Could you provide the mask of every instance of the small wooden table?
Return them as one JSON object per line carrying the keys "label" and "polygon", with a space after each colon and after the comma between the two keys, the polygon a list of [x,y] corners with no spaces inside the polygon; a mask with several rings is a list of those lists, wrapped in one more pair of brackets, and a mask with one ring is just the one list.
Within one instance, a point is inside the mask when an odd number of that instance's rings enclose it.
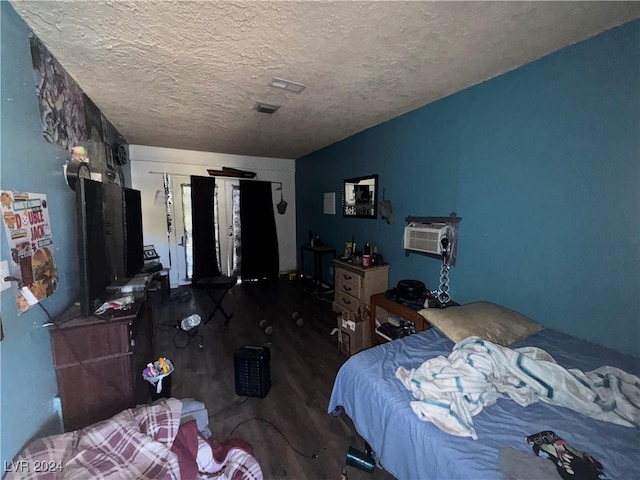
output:
{"label": "small wooden table", "polygon": [[377,307],[385,310],[415,324],[415,333],[423,331],[431,327],[428,323],[417,311],[393,301],[387,297],[385,292],[375,294],[370,297],[370,322],[372,345],[374,346],[378,344],[385,343],[387,340],[376,334],[376,317]]}
{"label": "small wooden table", "polygon": [[316,285],[316,292],[319,297],[323,291],[322,268],[322,256],[325,254],[331,254],[331,258],[335,258],[336,248],[329,246],[319,246],[301,245],[301,271],[303,275],[305,274],[304,265],[305,251],[312,252],[314,257],[314,266],[313,281]]}

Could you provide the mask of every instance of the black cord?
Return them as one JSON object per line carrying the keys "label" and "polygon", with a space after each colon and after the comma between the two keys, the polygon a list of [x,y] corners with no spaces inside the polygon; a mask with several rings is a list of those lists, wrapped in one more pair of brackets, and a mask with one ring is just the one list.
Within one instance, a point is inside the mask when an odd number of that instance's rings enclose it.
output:
{"label": "black cord", "polygon": [[267,424],[274,428],[285,440],[289,446],[292,450],[303,458],[314,459],[318,458],[319,454],[308,455],[303,453],[294,447],[284,433],[275,425],[269,421],[258,417],[253,417],[237,424],[232,430],[226,439],[225,442],[229,440],[233,433],[241,426],[254,420],[262,422]]}
{"label": "black cord", "polygon": [[50,322],[55,325],[54,319],[53,318],[46,308],[43,306],[41,302],[39,302],[37,303],[47,316]]}
{"label": "black cord", "polygon": [[209,415],[208,418],[210,419],[215,416],[226,411],[231,408],[244,404],[248,399],[249,401],[249,397],[245,397],[242,401],[238,402],[233,402],[214,413]]}

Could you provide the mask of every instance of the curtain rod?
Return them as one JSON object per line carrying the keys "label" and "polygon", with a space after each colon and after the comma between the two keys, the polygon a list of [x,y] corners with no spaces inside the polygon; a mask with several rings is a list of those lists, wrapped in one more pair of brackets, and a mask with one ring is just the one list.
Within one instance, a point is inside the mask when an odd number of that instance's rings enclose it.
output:
{"label": "curtain rod", "polygon": [[[180,174],[176,174],[168,172],[162,172],[150,171],[147,173],[151,174],[164,175],[165,173],[173,176],[180,177],[191,177],[191,175]],[[279,185],[279,189],[282,189],[282,182],[278,182],[272,181],[273,182],[269,182],[273,185]],[[256,179],[254,179],[243,179],[241,180],[260,181]]]}
{"label": "curtain rod", "polygon": [[161,175],[168,174],[173,176],[186,177],[190,177],[191,175],[180,174],[176,174],[168,172],[160,172],[150,171],[147,173],[152,174],[156,174]]}

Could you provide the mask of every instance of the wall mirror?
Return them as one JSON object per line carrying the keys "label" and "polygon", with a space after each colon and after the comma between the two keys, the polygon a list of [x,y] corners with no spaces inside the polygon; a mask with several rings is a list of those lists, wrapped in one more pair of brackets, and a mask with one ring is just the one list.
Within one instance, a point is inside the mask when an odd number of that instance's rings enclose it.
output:
{"label": "wall mirror", "polygon": [[343,196],[342,200],[343,208],[343,217],[377,219],[378,183],[378,174],[348,179],[343,180]]}

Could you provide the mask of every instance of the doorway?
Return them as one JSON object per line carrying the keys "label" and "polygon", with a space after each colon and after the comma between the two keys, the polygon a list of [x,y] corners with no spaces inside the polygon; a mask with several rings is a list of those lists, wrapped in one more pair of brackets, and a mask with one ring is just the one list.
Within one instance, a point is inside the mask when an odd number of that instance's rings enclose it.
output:
{"label": "doorway", "polygon": [[[224,276],[239,275],[240,267],[241,229],[240,222],[239,181],[235,179],[224,179],[216,178],[214,206],[214,225],[216,241],[215,247],[219,270]],[[196,207],[191,204],[191,186],[187,183],[181,183],[177,197],[179,201],[179,208],[176,208],[176,230],[181,229],[175,234],[176,262],[180,284],[190,284],[193,273],[192,209]]]}

